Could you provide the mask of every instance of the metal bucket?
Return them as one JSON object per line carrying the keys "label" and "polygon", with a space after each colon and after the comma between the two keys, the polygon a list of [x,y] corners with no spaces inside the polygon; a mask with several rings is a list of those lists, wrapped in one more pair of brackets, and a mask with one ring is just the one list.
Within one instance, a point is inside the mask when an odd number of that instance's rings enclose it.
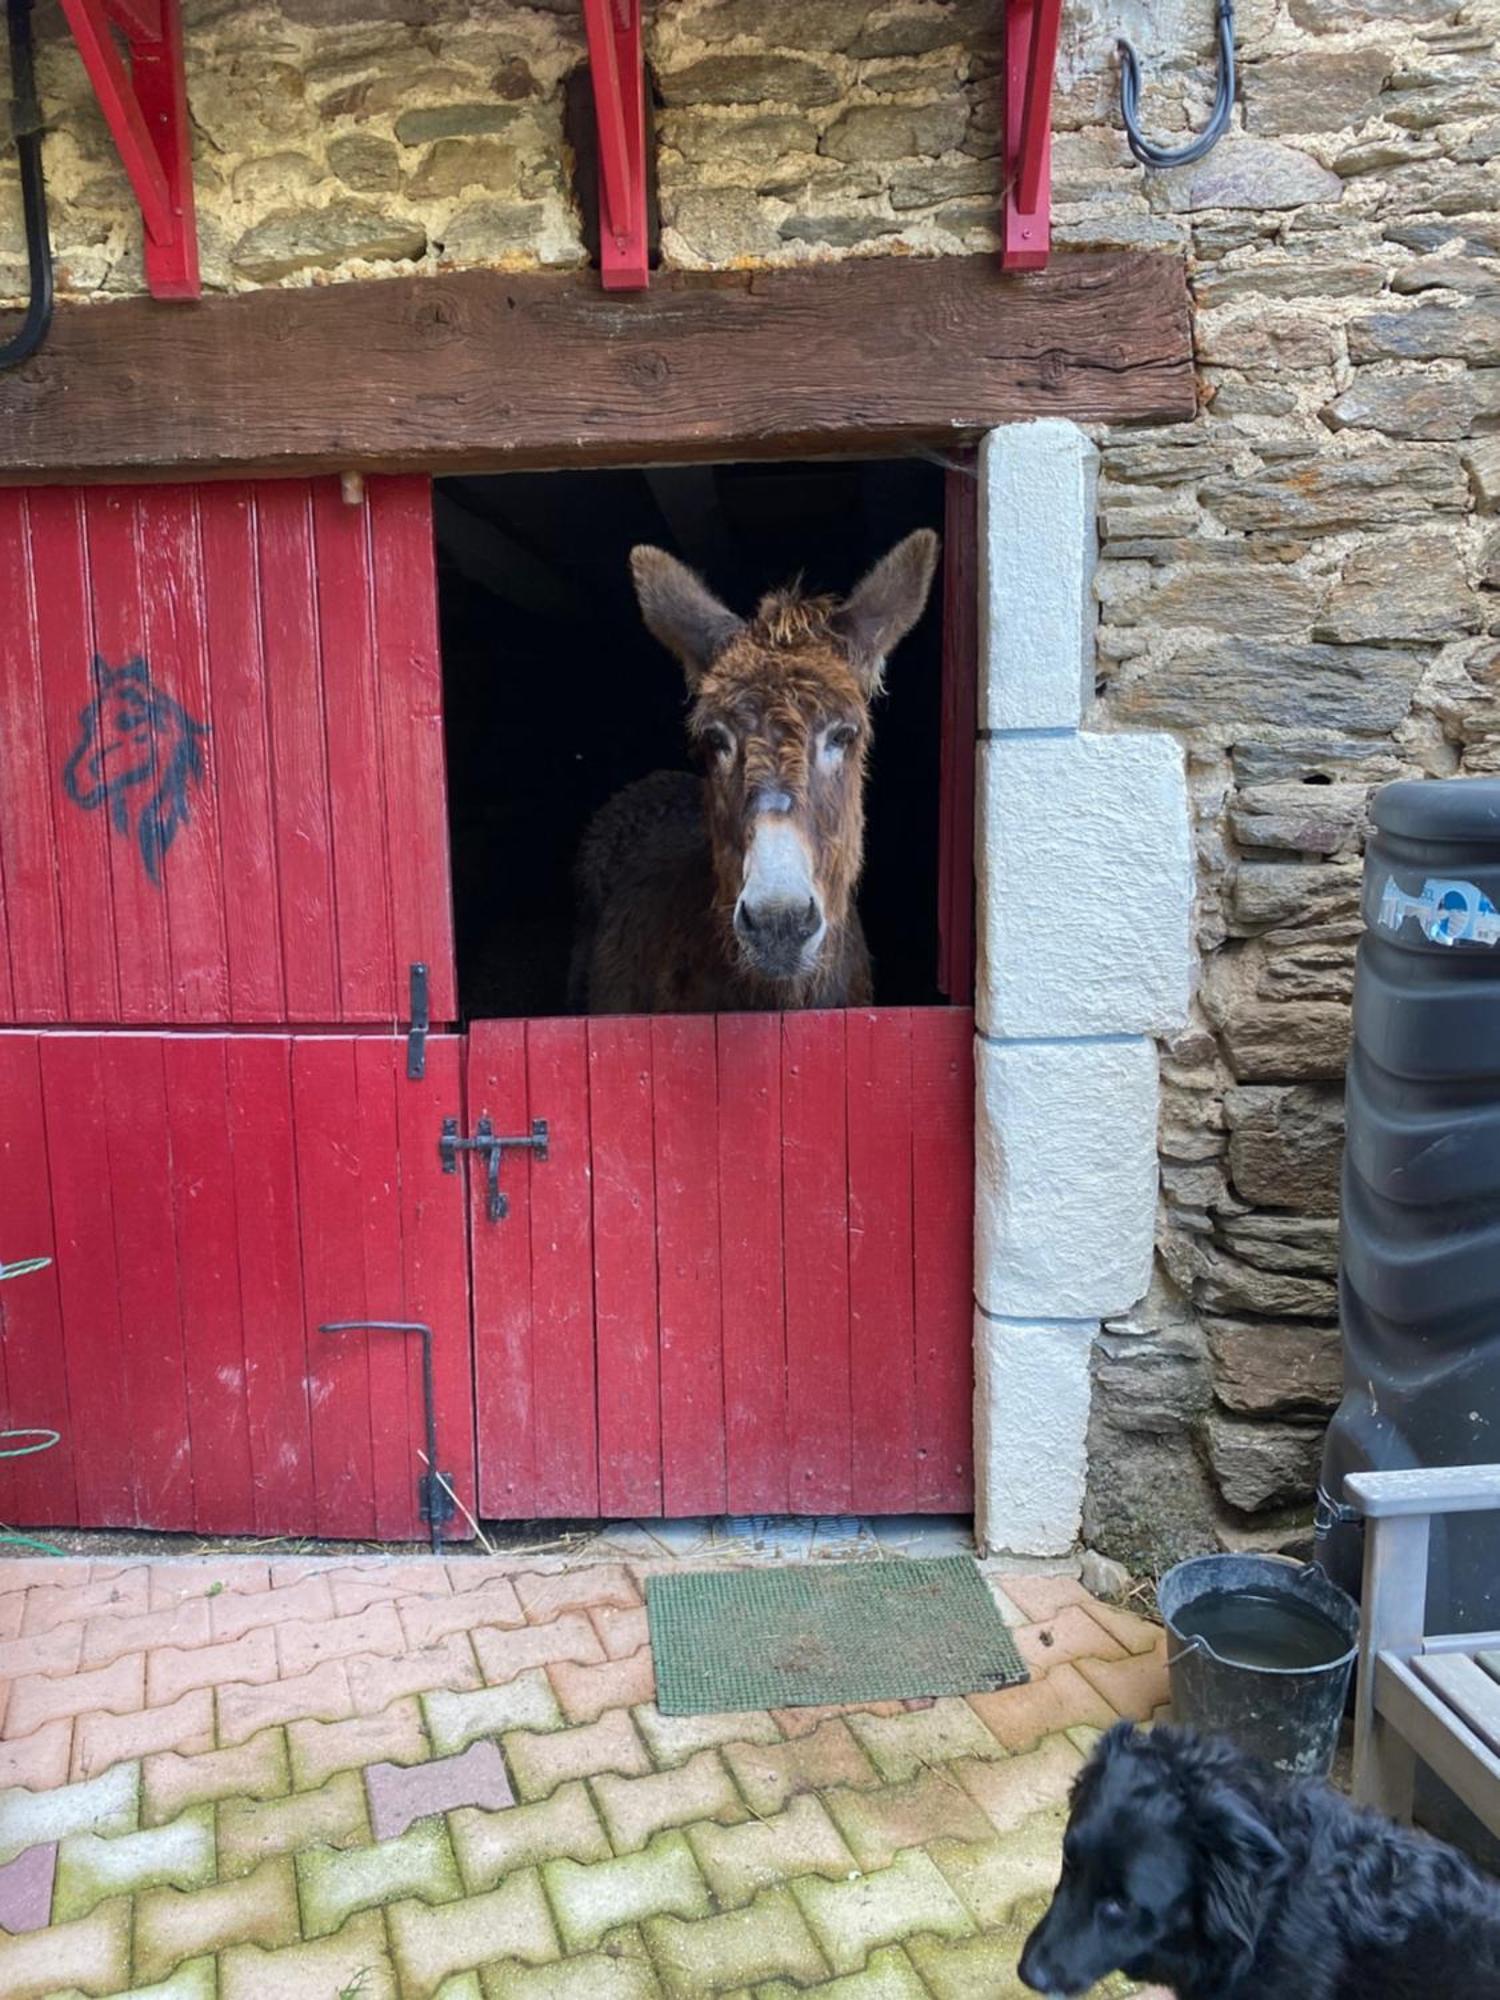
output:
{"label": "metal bucket", "polygon": [[[1333,1762],[1357,1645],[1359,1613],[1355,1602],[1314,1567],[1302,1567],[1274,1557],[1215,1555],[1187,1560],[1165,1573],[1158,1586],[1158,1602],[1169,1636],[1169,1669],[1174,1720],[1198,1729],[1220,1734],[1289,1775],[1326,1778]],[[1287,1602],[1290,1612],[1316,1613],[1346,1642],[1342,1651],[1322,1664],[1290,1667],[1252,1665],[1220,1656],[1205,1636],[1183,1629],[1182,1618],[1201,1598],[1243,1595]],[[1274,1636],[1275,1602],[1263,1614],[1264,1629]]]}

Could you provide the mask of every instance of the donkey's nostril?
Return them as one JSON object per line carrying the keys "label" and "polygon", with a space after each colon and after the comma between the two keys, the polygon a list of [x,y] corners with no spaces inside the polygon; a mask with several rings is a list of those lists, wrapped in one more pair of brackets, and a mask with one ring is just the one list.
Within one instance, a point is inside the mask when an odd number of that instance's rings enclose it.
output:
{"label": "donkey's nostril", "polygon": [[816,901],[809,897],[799,928],[800,934],[803,939],[811,938],[819,928],[821,918]]}
{"label": "donkey's nostril", "polygon": [[736,929],[746,936],[754,933],[757,927],[755,919],[748,905],[742,900],[735,905],[734,922]]}

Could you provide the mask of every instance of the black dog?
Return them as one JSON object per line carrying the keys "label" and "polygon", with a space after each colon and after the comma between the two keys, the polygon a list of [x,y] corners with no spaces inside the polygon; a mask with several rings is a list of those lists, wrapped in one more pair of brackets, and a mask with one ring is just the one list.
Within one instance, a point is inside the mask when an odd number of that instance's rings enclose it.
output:
{"label": "black dog", "polygon": [[1182,2000],[1500,2000],[1500,1889],[1450,1848],[1355,1808],[1322,1784],[1288,1781],[1224,1743],[1163,1725],[1145,1734],[1124,1723],[1109,1731],[1074,1784],[1059,1888],[1021,1955],[1020,1976],[1028,1987],[1047,1996],[1077,1996],[1113,1970],[1168,1988]]}

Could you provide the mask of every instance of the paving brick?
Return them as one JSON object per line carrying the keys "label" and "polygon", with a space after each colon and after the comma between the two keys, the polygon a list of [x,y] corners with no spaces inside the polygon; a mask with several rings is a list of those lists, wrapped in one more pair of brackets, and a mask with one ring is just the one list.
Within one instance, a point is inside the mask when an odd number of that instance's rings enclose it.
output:
{"label": "paving brick", "polygon": [[347,1565],[325,1573],[325,1580],[332,1594],[337,1615],[357,1613],[375,1602],[399,1600],[410,1596],[449,1597],[452,1588],[446,1562],[439,1558],[399,1556],[379,1559],[363,1564]]}
{"label": "paving brick", "polygon": [[419,1819],[465,1807],[497,1811],[514,1805],[514,1798],[499,1751],[494,1742],[482,1739],[458,1755],[438,1758],[406,1768],[387,1762],[367,1766],[364,1775],[375,1838],[382,1842],[399,1836]]}
{"label": "paving brick", "polygon": [[218,1868],[221,1879],[231,1879],[250,1872],[266,1858],[318,1845],[336,1848],[368,1843],[372,1837],[364,1787],[359,1774],[352,1770],[338,1773],[318,1788],[264,1801],[237,1799],[220,1802],[217,1820]]}
{"label": "paving brick", "polygon": [[784,1976],[804,1986],[826,1977],[828,1967],[804,1916],[789,1890],[768,1890],[743,1909],[692,1922],[666,1917],[654,1918],[643,1927],[646,1942],[667,1993],[675,2000],[699,2000],[699,1996],[741,1992],[755,1982]]}
{"label": "paving brick", "polygon": [[397,2000],[398,1988],[380,1913],[371,1911],[356,1915],[335,1935],[269,1952],[252,1945],[232,1946],[220,1958],[218,2000],[341,2000],[346,1993],[360,2000]]}
{"label": "paving brick", "polygon": [[546,1672],[567,1720],[574,1723],[592,1722],[608,1709],[654,1702],[656,1690],[652,1658],[649,1645],[624,1658],[592,1666],[563,1662],[555,1663]]}
{"label": "paving brick", "polygon": [[499,1735],[514,1730],[560,1730],[564,1720],[544,1671],[536,1670],[503,1685],[466,1692],[435,1691],[422,1697],[422,1707],[435,1752],[442,1754],[456,1753],[482,1737]]}
{"label": "paving brick", "polygon": [[396,1899],[415,1896],[435,1903],[460,1897],[462,1888],[444,1823],[440,1820],[422,1822],[397,1839],[352,1849],[310,1848],[295,1857],[305,1936],[322,1937],[339,1929],[348,1917],[359,1910],[380,1907]]}
{"label": "paving brick", "polygon": [[636,1852],[657,1832],[707,1819],[730,1825],[746,1818],[746,1809],[717,1751],[703,1750],[674,1770],[633,1779],[603,1773],[593,1779],[593,1790],[616,1853]]}
{"label": "paving brick", "polygon": [[215,1844],[212,1806],[203,1805],[187,1810],[171,1823],[131,1834],[108,1837],[89,1832],[71,1835],[59,1845],[54,1914],[58,1922],[84,1917],[105,1900],[157,1887],[206,1888],[215,1877]]}
{"label": "paving brick", "polygon": [[1017,1627],[1012,1635],[1025,1662],[1034,1674],[1044,1674],[1057,1664],[1089,1658],[1116,1660],[1124,1658],[1127,1650],[1080,1606],[1067,1606],[1050,1619]]}
{"label": "paving brick", "polygon": [[62,1784],[68,1779],[75,1724],[71,1718],[61,1718],[18,1740],[0,1743],[0,1794],[16,1786],[43,1791]]}
{"label": "paving brick", "polygon": [[[803,1874],[819,1874],[835,1879],[847,1877],[855,1867],[855,1858],[821,1798],[802,1794],[778,1815],[728,1829],[705,1823],[690,1829],[687,1837],[721,1908],[733,1908],[748,1902],[762,1889],[777,1886]],[[879,1795],[847,1794],[852,1799]]]}
{"label": "paving brick", "polygon": [[[1115,1661],[1091,1659],[1078,1661],[1078,1671],[1119,1716],[1141,1723],[1148,1722],[1169,1698],[1169,1682],[1166,1664],[1165,1633],[1155,1651]],[[1080,1715],[1069,1719],[1076,1721],[1094,1720]]]}
{"label": "paving brick", "polygon": [[769,1714],[754,1712],[665,1717],[654,1703],[643,1703],[631,1711],[658,1768],[670,1768],[681,1764],[702,1749],[734,1744],[781,1743],[781,1734]]}
{"label": "paving brick", "polygon": [[706,1916],[711,1907],[707,1886],[687,1842],[679,1832],[661,1833],[641,1852],[587,1866],[563,1859],[546,1864],[541,1874],[566,1952],[590,1951],[615,1929],[661,1914],[691,1918]]}
{"label": "paving brick", "polygon": [[51,1920],[58,1851],[58,1843],[50,1842],[28,1848],[0,1868],[0,1932],[18,1935],[44,1929]]}
{"label": "paving brick", "polygon": [[447,1824],[465,1887],[470,1894],[494,1887],[503,1878],[518,1869],[565,1857],[581,1863],[609,1859],[612,1846],[585,1786],[576,1780],[559,1786],[549,1799],[496,1812],[462,1809],[451,1813]]}
{"label": "paving brick", "polygon": [[277,1679],[278,1667],[274,1634],[269,1631],[252,1631],[235,1640],[189,1648],[161,1648],[147,1657],[147,1690],[153,1706],[172,1702],[183,1693],[196,1688],[221,1688],[228,1684],[263,1684]]}
{"label": "paving brick", "polygon": [[142,1764],[143,1793],[142,1816],[145,1824],[158,1826],[174,1818],[184,1807],[200,1802],[242,1797],[264,1799],[283,1795],[292,1787],[285,1732],[271,1729],[239,1746],[189,1757],[170,1753],[149,1757]]}
{"label": "paving brick", "polygon": [[397,1608],[409,1644],[417,1648],[433,1644],[452,1633],[482,1627],[520,1627],[526,1618],[512,1585],[498,1579],[481,1590],[455,1594],[445,1598],[402,1598]]}
{"label": "paving brick", "polygon": [[140,1825],[141,1767],[123,1764],[93,1780],[38,1792],[15,1788],[0,1794],[0,1863],[8,1861],[28,1847],[60,1840],[85,1830],[117,1835],[132,1832]]}
{"label": "paving brick", "polygon": [[44,1585],[28,1588],[22,1626],[23,1635],[41,1634],[69,1624],[82,1624],[90,1618],[124,1612],[144,1612],[150,1608],[147,1569],[140,1568],[106,1580],[49,1587]]}
{"label": "paving brick", "polygon": [[855,1715],[848,1717],[848,1726],[884,1779],[895,1784],[911,1779],[928,1766],[962,1757],[998,1757],[1001,1753],[993,1737],[965,1701],[953,1698],[937,1700],[931,1708],[905,1712],[893,1717]]}
{"label": "paving brick", "polygon": [[1087,1606],[1091,1600],[1080,1582],[1075,1577],[1016,1574],[1007,1573],[1000,1581],[1000,1587],[1022,1613],[1028,1623],[1052,1618],[1067,1606]]}
{"label": "paving brick", "polygon": [[968,1697],[970,1706],[1005,1749],[1015,1754],[1032,1748],[1046,1737],[1078,1722],[1106,1728],[1117,1718],[1107,1702],[1086,1682],[1077,1666],[1067,1662],[1026,1685]]}
{"label": "paving brick", "polygon": [[641,1594],[629,1572],[623,1565],[583,1565],[560,1573],[527,1572],[516,1575],[512,1582],[529,1621],[541,1625],[568,1611],[588,1611],[600,1605],[629,1610],[642,1604]]}
{"label": "paving brick", "polygon": [[269,1949],[295,1942],[299,1930],[297,1898],[291,1861],[280,1858],[265,1861],[258,1870],[236,1881],[188,1893],[169,1888],[148,1891],[136,1898],[133,1964],[136,1978],[147,1980],[162,1978],[183,1960],[237,1944],[257,1944]]}
{"label": "paving brick", "polygon": [[[528,1968],[507,1964],[490,1967],[484,1975],[483,2000],[660,2000],[661,1988],[643,1943],[637,1941],[634,1950],[576,1956],[556,1965]],[[449,1989],[445,1984],[437,2000],[450,2000]],[[461,2000],[456,1990],[450,1999]]]}
{"label": "paving brick", "polygon": [[1034,1814],[1065,1804],[1072,1781],[1084,1759],[1065,1735],[1049,1737],[1033,1751],[999,1762],[961,1762],[950,1767],[952,1773],[984,1813],[997,1832],[1009,1833]]}
{"label": "paving brick", "polygon": [[798,1881],[791,1889],[833,1970],[842,1974],[861,1970],[871,1950],[925,1932],[949,1937],[970,1934],[974,1927],[966,1908],[928,1853],[913,1849],[879,1872],[835,1884],[812,1876]]}
{"label": "paving brick", "polygon": [[495,1891],[434,1908],[412,1901],[392,1903],[386,1915],[404,2000],[428,2000],[451,1975],[498,1960],[519,1960],[528,1964],[546,1963],[559,1957],[556,1935],[538,1874],[530,1869],[514,1875]]}
{"label": "paving brick", "polygon": [[381,1714],[331,1722],[311,1720],[292,1722],[286,1732],[291,1754],[291,1768],[298,1790],[318,1786],[337,1771],[359,1771],[370,1762],[387,1761],[405,1765],[423,1761],[433,1754],[416,1697],[408,1697],[394,1703]]}
{"label": "paving brick", "polygon": [[1149,1653],[1161,1643],[1163,1627],[1124,1608],[1089,1599],[1086,1607],[1088,1615],[1099,1624],[1129,1653]]}
{"label": "paving brick", "polygon": [[[1029,2000],[1028,1990],[1022,1985],[1016,1972],[1017,1959],[1031,1924],[1020,1921],[997,1933],[985,1933],[970,1939],[945,1940],[930,1936],[910,1938],[905,1948],[934,2000]],[[1136,1991],[1108,1983],[1092,1991],[1102,1995]]]}
{"label": "paving brick", "polygon": [[518,1731],[506,1737],[504,1749],[518,1796],[529,1801],[546,1797],[564,1781],[608,1771],[623,1775],[644,1775],[652,1764],[632,1718],[640,1711],[612,1710],[594,1724],[542,1733]]}
{"label": "paving brick", "polygon": [[[829,1980],[811,1988],[794,1986],[784,1980],[755,1986],[753,2000],[799,2000],[802,1995],[813,1995],[815,2000],[928,2000],[927,1989],[904,1950],[896,1947],[886,1947],[872,1953],[864,1971]],[[1001,1995],[998,1987],[985,1987],[985,2000]]]}
{"label": "paving brick", "polygon": [[811,1734],[827,1720],[858,1714],[894,1716],[908,1711],[908,1703],[898,1700],[866,1703],[819,1705],[772,1709],[772,1714],[780,1731],[785,1737],[794,1739]]}
{"label": "paving brick", "polygon": [[796,1794],[839,1786],[876,1786],[882,1781],[879,1774],[841,1717],[824,1722],[811,1736],[797,1741],[758,1745],[727,1745],[722,1753],[740,1792],[753,1812],[764,1816],[780,1811]]}
{"label": "paving brick", "polygon": [[1061,1842],[1067,1813],[1060,1808],[1032,1816],[1010,1833],[983,1843],[936,1843],[930,1851],[931,1864],[935,1865],[982,1929],[991,1930],[1004,1926],[1017,1905],[1028,1898],[1049,1896],[1059,1875]]}
{"label": "paving brick", "polygon": [[[992,1824],[961,1783],[954,1766],[945,1764],[926,1771],[907,1783],[873,1790],[835,1792],[825,1802],[861,1870],[870,1871],[886,1867],[903,1851],[943,1838],[978,1842],[992,1836]],[[977,1763],[974,1768],[999,1768]]]}
{"label": "paving brick", "polygon": [[185,1694],[166,1706],[146,1708],[122,1717],[105,1713],[79,1716],[75,1722],[71,1769],[74,1779],[89,1778],[115,1764],[172,1749],[186,1756],[214,1748],[214,1718],[213,1695],[206,1687]]}
{"label": "paving brick", "polygon": [[[128,1994],[121,1992],[103,1996],[101,2000],[217,2000],[216,1960],[206,1955],[181,1965],[166,1980],[146,1986],[133,1986]],[[74,1986],[52,1996],[52,2000],[91,2000]]]}
{"label": "paving brick", "polygon": [[[14,1680],[27,1675],[59,1676],[75,1673],[82,1661],[83,1627],[75,1623],[66,1623],[26,1637],[16,1637],[0,1642],[0,1681]],[[90,1665],[104,1664],[99,1661],[89,1661]]]}
{"label": "paving brick", "polygon": [[6,1587],[7,1568],[0,1564],[0,1640],[8,1641],[20,1636],[26,1598],[26,1591]]}
{"label": "paving brick", "polygon": [[13,1682],[4,1722],[4,1736],[11,1739],[24,1737],[55,1719],[96,1711],[122,1714],[138,1710],[144,1705],[145,1671],[143,1656],[134,1654],[108,1666],[58,1679],[45,1675],[28,1675]]}
{"label": "paving brick", "polygon": [[149,1568],[149,1608],[160,1609],[200,1596],[214,1604],[226,1594],[237,1596],[264,1594],[271,1588],[270,1565],[265,1559],[216,1556],[205,1558],[192,1558],[152,1564]]}
{"label": "paving brick", "polygon": [[206,1647],[212,1638],[207,1600],[193,1599],[163,1610],[101,1616],[90,1619],[82,1630],[82,1664],[87,1667],[106,1665],[125,1655],[140,1652],[148,1653],[159,1648]]}
{"label": "paving brick", "polygon": [[130,1985],[130,1904],[122,1899],[103,1905],[88,1918],[15,1937],[0,1936],[0,1991],[7,2000],[54,2000],[62,1989],[79,1988],[89,1995],[112,1993]]}
{"label": "paving brick", "polygon": [[259,1685],[238,1684],[220,1688],[217,1697],[218,1731],[221,1743],[232,1746],[267,1728],[307,1719],[329,1722],[347,1719],[355,1713],[345,1663],[330,1660],[300,1676]]}
{"label": "paving brick", "polygon": [[480,1627],[472,1632],[472,1643],[487,1681],[493,1684],[505,1683],[528,1669],[561,1661],[576,1661],[584,1665],[604,1661],[606,1652],[593,1623],[581,1613],[568,1613],[545,1625],[507,1629]]}
{"label": "paving brick", "polygon": [[224,1591],[207,1600],[214,1640],[232,1640],[254,1630],[331,1617],[335,1614],[334,1600],[325,1577],[314,1574],[284,1588],[250,1592]]}
{"label": "paving brick", "polygon": [[358,1613],[316,1621],[296,1621],[276,1626],[275,1645],[281,1673],[288,1677],[304,1674],[328,1660],[345,1660],[363,1656],[395,1658],[407,1650],[408,1642],[394,1605],[382,1601]]}
{"label": "paving brick", "polygon": [[376,1714],[402,1696],[444,1689],[456,1692],[480,1688],[483,1681],[468,1634],[459,1632],[432,1646],[405,1652],[398,1658],[355,1658],[345,1662],[356,1714]]}
{"label": "paving brick", "polygon": [[592,1606],[588,1615],[609,1657],[613,1659],[626,1658],[648,1644],[650,1639],[648,1614],[644,1606],[621,1608],[611,1603]]}
{"label": "paving brick", "polygon": [[469,1594],[500,1582],[513,1584],[516,1574],[529,1573],[536,1569],[561,1571],[566,1566],[561,1558],[525,1562],[507,1556],[491,1557],[478,1554],[472,1547],[466,1553],[450,1548],[444,1564],[453,1594]]}

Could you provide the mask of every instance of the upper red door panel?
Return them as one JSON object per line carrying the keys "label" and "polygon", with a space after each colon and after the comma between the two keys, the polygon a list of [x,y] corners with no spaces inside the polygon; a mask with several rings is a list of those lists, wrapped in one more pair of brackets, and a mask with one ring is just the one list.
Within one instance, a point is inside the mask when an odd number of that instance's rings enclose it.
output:
{"label": "upper red door panel", "polygon": [[409,965],[428,964],[434,1021],[455,1017],[430,491],[422,479],[370,480],[363,505],[344,505],[337,481],[0,491],[0,1021],[93,1024],[403,1022],[409,1014]]}

